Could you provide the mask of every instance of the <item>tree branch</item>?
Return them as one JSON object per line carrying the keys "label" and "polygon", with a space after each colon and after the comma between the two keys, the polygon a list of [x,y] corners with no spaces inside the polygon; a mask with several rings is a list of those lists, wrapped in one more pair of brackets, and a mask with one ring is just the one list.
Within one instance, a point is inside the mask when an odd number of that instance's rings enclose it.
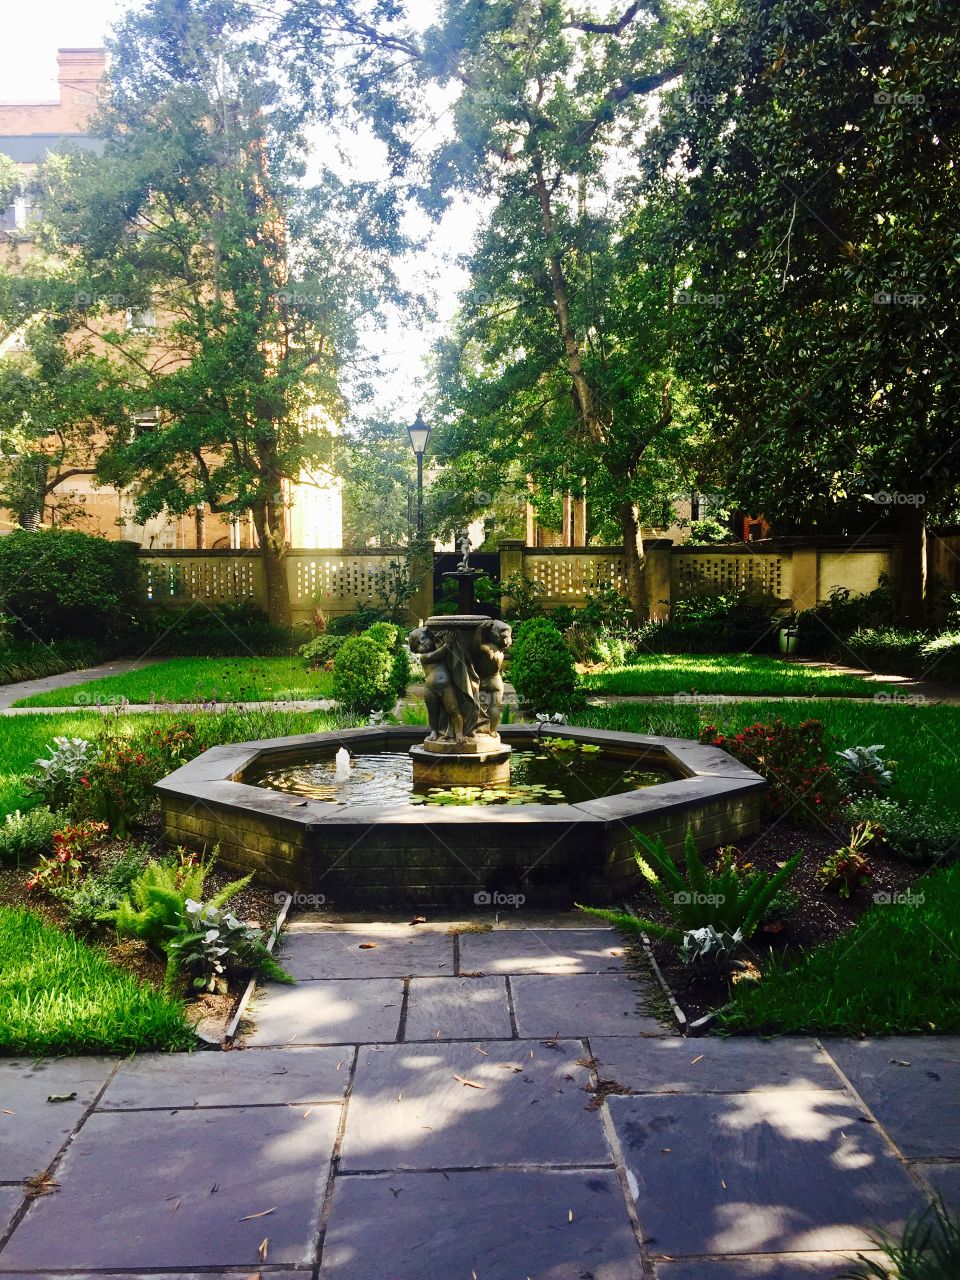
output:
{"label": "tree branch", "polygon": [[573,17],[562,25],[564,29],[574,29],[589,33],[620,35],[634,18],[642,7],[642,0],[634,0],[616,23],[601,23]]}

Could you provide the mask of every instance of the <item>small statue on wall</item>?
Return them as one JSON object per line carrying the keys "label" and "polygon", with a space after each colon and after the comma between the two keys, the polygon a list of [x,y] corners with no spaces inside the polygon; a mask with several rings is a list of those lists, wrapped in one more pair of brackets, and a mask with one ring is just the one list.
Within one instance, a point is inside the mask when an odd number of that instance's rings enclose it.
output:
{"label": "small statue on wall", "polygon": [[504,684],[501,671],[506,654],[512,643],[512,630],[509,624],[500,620],[487,619],[478,626],[474,635],[472,655],[479,682],[480,730],[497,738],[502,715]]}
{"label": "small statue on wall", "polygon": [[457,545],[461,553],[461,559],[457,565],[457,571],[466,571],[470,569],[469,560],[469,556],[471,549],[471,545],[468,530],[464,530],[459,537]]}

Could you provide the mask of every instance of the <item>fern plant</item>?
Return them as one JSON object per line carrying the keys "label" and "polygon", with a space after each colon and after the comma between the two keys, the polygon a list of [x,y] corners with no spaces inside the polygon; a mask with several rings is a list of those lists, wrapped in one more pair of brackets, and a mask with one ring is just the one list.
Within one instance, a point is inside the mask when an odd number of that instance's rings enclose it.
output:
{"label": "fern plant", "polygon": [[166,862],[150,861],[130,885],[130,892],[111,916],[119,935],[138,939],[155,949],[162,950],[171,930],[177,928],[184,913],[186,900],[201,897],[205,880],[212,864],[207,861],[185,866]]}
{"label": "fern plant", "polygon": [[942,1199],[938,1198],[923,1211],[908,1220],[899,1241],[889,1237],[882,1237],[876,1240],[877,1247],[885,1254],[885,1261],[873,1261],[858,1253],[856,1265],[838,1274],[837,1280],[953,1280],[960,1275],[960,1217],[950,1213]]}
{"label": "fern plant", "polygon": [[668,853],[661,837],[652,840],[638,832],[634,833],[641,847],[634,853],[638,866],[669,920],[666,925],[628,913],[593,907],[579,908],[626,930],[662,938],[682,947],[686,936],[696,930],[711,928],[719,935],[748,939],[764,918],[781,889],[799,864],[801,855],[797,854],[772,876],[739,866],[734,857],[722,857],[715,870],[706,866],[698,853],[692,832],[688,827],[685,842],[685,866],[682,872]]}

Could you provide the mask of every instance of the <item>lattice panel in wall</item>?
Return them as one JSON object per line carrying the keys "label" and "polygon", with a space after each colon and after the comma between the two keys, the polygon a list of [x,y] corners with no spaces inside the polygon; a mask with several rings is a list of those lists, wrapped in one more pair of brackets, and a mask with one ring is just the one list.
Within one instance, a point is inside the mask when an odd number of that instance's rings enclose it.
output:
{"label": "lattice panel in wall", "polygon": [[362,603],[376,599],[376,575],[390,564],[391,557],[382,555],[368,556],[313,556],[300,554],[289,557],[293,566],[291,590],[295,604],[307,604],[317,600],[321,603]]}
{"label": "lattice panel in wall", "polygon": [[232,601],[253,599],[256,595],[255,561],[249,557],[226,558],[216,557],[204,558],[189,558],[151,559],[143,562],[146,601],[160,604],[188,600]]}
{"label": "lattice panel in wall", "polygon": [[592,554],[579,552],[565,554],[541,555],[527,552],[524,557],[524,574],[544,587],[546,604],[580,600],[588,594],[602,588],[613,588],[622,593],[625,591],[623,556],[609,553]]}
{"label": "lattice panel in wall", "polygon": [[732,593],[747,590],[783,598],[785,594],[784,563],[780,555],[773,553],[753,553],[726,555],[705,551],[701,553],[674,555],[671,567],[672,593],[675,598],[695,595],[707,584],[719,590]]}

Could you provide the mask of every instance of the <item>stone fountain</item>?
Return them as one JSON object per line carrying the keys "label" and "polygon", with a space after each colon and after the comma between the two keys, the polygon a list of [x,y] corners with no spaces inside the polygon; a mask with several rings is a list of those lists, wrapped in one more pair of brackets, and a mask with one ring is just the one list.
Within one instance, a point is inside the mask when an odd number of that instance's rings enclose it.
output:
{"label": "stone fountain", "polygon": [[484,572],[469,565],[470,542],[465,533],[460,540],[461,559],[455,570],[443,575],[458,581],[458,613],[432,617],[409,634],[408,643],[423,665],[429,732],[423,743],[410,747],[415,788],[458,785],[495,786],[509,781],[511,747],[503,743],[499,735],[504,689],[501,668],[513,638],[509,624],[476,613],[475,580]]}

